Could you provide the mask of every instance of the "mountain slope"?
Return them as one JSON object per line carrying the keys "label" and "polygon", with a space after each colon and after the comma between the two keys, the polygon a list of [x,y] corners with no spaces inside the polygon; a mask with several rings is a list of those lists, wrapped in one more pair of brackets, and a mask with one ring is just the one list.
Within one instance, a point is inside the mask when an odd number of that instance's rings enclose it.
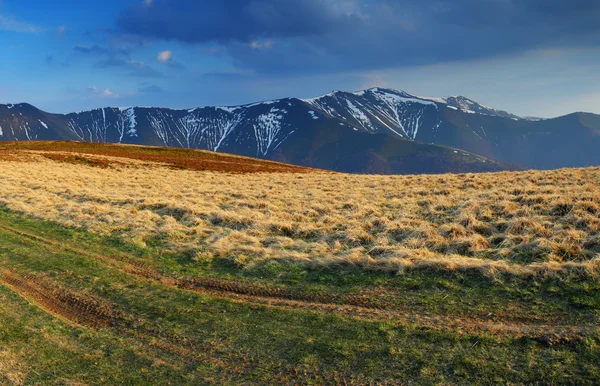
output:
{"label": "mountain slope", "polygon": [[286,141],[275,151],[273,159],[284,162],[345,172],[356,172],[378,174],[437,173],[460,172],[475,172],[496,171],[514,168],[471,153],[442,146],[419,143],[387,134],[355,131],[339,125],[325,126],[321,128],[316,126],[305,130],[292,141]]}
{"label": "mountain slope", "polygon": [[392,174],[404,173],[478,172],[504,170],[508,166],[472,154],[434,145],[422,144],[407,140],[396,134],[392,135],[365,130],[347,120],[328,115],[299,99],[282,100],[235,107],[206,107],[188,110],[176,110],[157,108],[106,108],[64,115],[49,114],[25,104],[4,106],[0,110],[0,127],[4,128],[1,138],[5,140],[50,140],[63,139],[90,142],[108,142],[132,144],[140,144],[203,149],[280,161],[294,164],[347,172]]}
{"label": "mountain slope", "polygon": [[600,154],[597,150],[600,146],[600,116],[592,114],[576,113],[557,118],[535,121],[524,119],[511,119],[475,114],[467,114],[446,109],[443,113],[442,119],[444,123],[436,132],[424,132],[418,140],[457,147],[497,160],[519,164],[529,168],[542,169],[551,169],[565,167],[579,167],[600,165]]}
{"label": "mountain slope", "polygon": [[403,91],[376,88],[353,93],[337,91],[312,99],[289,98],[231,107],[204,107],[186,110],[138,107],[124,108],[105,108],[63,115],[46,113],[28,104],[0,105],[0,140],[33,140],[56,139],[150,145],[204,149],[348,172],[411,173],[505,170],[511,164],[543,169],[600,164],[600,115],[578,113],[553,119],[527,119],[482,105],[465,97],[435,98],[416,97]]}
{"label": "mountain slope", "polygon": [[356,93],[336,92],[305,101],[322,112],[342,119],[348,124],[367,132],[387,133],[411,140],[462,149],[496,160],[539,169],[600,165],[600,116],[588,113],[577,113],[552,119],[526,119],[479,104],[465,97],[435,98],[416,97],[401,91],[376,88]]}

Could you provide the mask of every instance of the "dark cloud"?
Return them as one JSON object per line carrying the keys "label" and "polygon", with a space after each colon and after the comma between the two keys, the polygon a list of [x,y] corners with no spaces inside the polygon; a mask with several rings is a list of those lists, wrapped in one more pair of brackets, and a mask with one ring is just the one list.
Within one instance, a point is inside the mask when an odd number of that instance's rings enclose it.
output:
{"label": "dark cloud", "polygon": [[92,46],[76,46],[72,49],[77,53],[87,55],[107,55],[111,56],[118,53],[116,53],[111,51],[106,48],[98,46],[99,45],[96,45]]}
{"label": "dark cloud", "polygon": [[127,68],[130,69],[129,76],[147,78],[157,78],[165,76],[163,73],[155,69],[143,62],[133,61],[128,61],[126,64]]}
{"label": "dark cloud", "polygon": [[45,58],[45,62],[48,67],[61,67],[66,68],[70,66],[70,63],[59,57],[57,58],[55,55],[51,54],[47,54]]}
{"label": "dark cloud", "polygon": [[170,61],[166,63],[167,66],[173,69],[178,70],[187,70],[187,67],[183,64],[179,62],[175,61]]}
{"label": "dark cloud", "polygon": [[79,45],[74,47],[73,46],[73,51],[79,55],[100,58],[97,67],[105,68],[106,67],[114,67],[125,66],[130,57],[129,51],[125,50],[109,48],[97,45],[89,46],[83,46]]}
{"label": "dark cloud", "polygon": [[130,59],[129,51],[120,49],[112,49],[96,45],[90,47],[82,46],[76,46],[72,49],[79,54],[87,55],[98,58],[98,60],[95,65],[98,68],[109,68],[113,67],[118,68],[123,68],[129,71],[127,75],[132,77],[153,78],[163,77],[164,74],[143,62]]}
{"label": "dark cloud", "polygon": [[203,78],[207,79],[227,81],[241,81],[245,80],[252,79],[254,73],[250,71],[233,69],[231,70],[227,70],[208,72],[202,75]]}
{"label": "dark cloud", "polygon": [[117,28],[123,33],[146,39],[174,40],[187,43],[216,44],[224,49],[236,66],[270,74],[294,72],[330,72],[344,70],[371,70],[389,67],[426,64],[490,57],[539,49],[600,46],[600,1],[594,0],[288,0],[154,0],[151,5],[140,4],[129,8],[117,18]]}
{"label": "dark cloud", "polygon": [[122,32],[153,38],[182,41],[192,43],[216,41],[248,41],[258,36],[277,36],[282,37],[320,35],[334,29],[345,18],[334,13],[328,4],[330,0],[179,0],[172,1],[164,0],[154,0],[151,5],[141,4],[131,7],[117,18],[117,26]]}
{"label": "dark cloud", "polygon": [[104,59],[102,59],[96,63],[96,67],[100,68],[119,67],[127,67],[128,65],[128,60],[122,59],[124,58],[112,57],[108,57]]}

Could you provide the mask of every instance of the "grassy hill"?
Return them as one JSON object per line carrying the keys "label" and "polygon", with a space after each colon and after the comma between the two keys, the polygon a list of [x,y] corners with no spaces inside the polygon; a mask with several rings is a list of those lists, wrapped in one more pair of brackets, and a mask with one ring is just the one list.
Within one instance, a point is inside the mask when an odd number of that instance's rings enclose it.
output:
{"label": "grassy hill", "polygon": [[0,384],[496,384],[594,384],[600,375],[600,336],[597,318],[600,307],[600,168],[564,169],[559,171],[415,176],[346,175],[206,152],[127,146],[32,142],[27,144],[3,144],[0,159]]}
{"label": "grassy hill", "polygon": [[229,154],[211,152],[202,150],[134,145],[125,145],[71,141],[29,141],[25,142],[0,142],[0,150],[6,156],[18,151],[37,152],[52,160],[92,166],[106,167],[115,164],[126,165],[116,159],[110,159],[105,157],[112,157],[156,163],[175,169],[180,169],[200,171],[206,170],[220,172],[236,173],[273,172],[284,173],[288,172],[299,173],[312,172],[310,168]]}

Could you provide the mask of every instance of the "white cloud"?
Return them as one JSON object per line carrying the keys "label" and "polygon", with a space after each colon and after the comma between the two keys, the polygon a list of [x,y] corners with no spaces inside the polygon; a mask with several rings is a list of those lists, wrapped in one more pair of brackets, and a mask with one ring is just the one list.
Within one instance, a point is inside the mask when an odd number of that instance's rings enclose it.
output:
{"label": "white cloud", "polygon": [[94,95],[95,95],[106,98],[120,98],[120,95],[114,93],[107,88],[103,90],[98,89],[96,86],[88,86],[87,88],[88,92]]}
{"label": "white cloud", "polygon": [[383,72],[377,71],[369,72],[360,73],[359,75],[362,79],[360,89],[366,89],[374,87],[391,87],[387,81],[386,76]]}
{"label": "white cloud", "polygon": [[168,50],[166,50],[158,53],[157,59],[159,62],[166,63],[170,61],[172,57],[172,52]]}
{"label": "white cloud", "polygon": [[255,40],[250,43],[250,47],[254,49],[267,49],[271,48],[274,44],[275,43],[271,40],[267,40],[263,42]]}
{"label": "white cloud", "polygon": [[143,0],[143,4],[146,6],[151,6],[153,4],[153,0]]}
{"label": "white cloud", "polygon": [[22,33],[38,33],[43,31],[43,29],[37,26],[16,20],[15,18],[2,14],[0,14],[0,30]]}
{"label": "white cloud", "polygon": [[64,37],[67,31],[67,29],[65,25],[62,25],[56,28],[56,35],[59,37]]}

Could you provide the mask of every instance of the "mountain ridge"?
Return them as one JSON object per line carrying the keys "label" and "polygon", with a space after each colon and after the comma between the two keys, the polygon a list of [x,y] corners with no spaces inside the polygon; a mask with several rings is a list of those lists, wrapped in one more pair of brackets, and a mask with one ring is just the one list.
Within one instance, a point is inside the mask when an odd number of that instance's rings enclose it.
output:
{"label": "mountain ridge", "polygon": [[37,107],[27,102],[23,101],[15,103],[11,102],[0,103],[0,106],[9,106],[28,105],[50,114],[66,115],[67,114],[84,112],[103,109],[118,109],[125,110],[131,108],[166,109],[177,111],[188,111],[210,107],[214,108],[227,109],[251,106],[263,103],[270,103],[287,99],[295,99],[303,101],[312,99],[316,99],[338,93],[351,93],[357,95],[368,91],[377,90],[387,91],[395,93],[403,93],[412,98],[439,103],[447,104],[448,100],[463,100],[472,102],[484,108],[507,114],[525,120],[546,120],[559,118],[573,114],[587,114],[600,115],[596,113],[582,110],[551,117],[543,117],[532,115],[521,116],[510,113],[506,111],[493,108],[480,103],[468,97],[461,95],[454,95],[446,97],[437,97],[421,96],[409,93],[401,89],[390,88],[386,87],[373,87],[362,90],[352,91],[335,90],[312,98],[294,97],[285,97],[277,99],[269,99],[253,102],[229,105],[205,105],[193,107],[168,107],[160,106],[138,105],[118,106],[120,105],[106,105],[92,108],[87,110],[73,111],[58,113],[53,113]]}
{"label": "mountain ridge", "polygon": [[[552,119],[532,120],[486,106],[465,97],[432,98],[415,96],[404,91],[378,87],[354,92],[335,91],[313,98],[286,98],[232,106],[206,106],[184,109],[173,109],[157,107],[107,107],[65,114],[47,113],[27,103],[0,105],[0,140],[34,140],[53,139],[123,143],[205,149],[340,171],[396,173],[424,172],[483,171],[504,169],[511,165],[543,169],[570,166],[587,166],[600,164],[600,156],[593,150],[596,145],[600,146],[600,116],[590,113],[575,113]],[[453,155],[462,152],[479,161],[474,163]],[[552,148],[569,150],[562,152],[547,152]],[[354,159],[363,159],[363,166]],[[579,144],[583,151],[575,150]]]}

